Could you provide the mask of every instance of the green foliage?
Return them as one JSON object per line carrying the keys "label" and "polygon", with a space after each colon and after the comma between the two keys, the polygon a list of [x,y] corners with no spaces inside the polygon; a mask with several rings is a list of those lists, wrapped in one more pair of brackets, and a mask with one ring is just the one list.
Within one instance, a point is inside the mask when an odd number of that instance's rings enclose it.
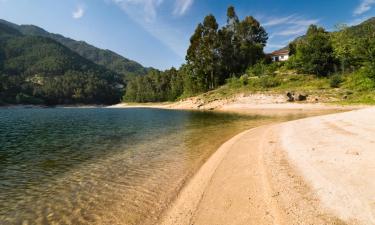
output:
{"label": "green foliage", "polygon": [[280,69],[283,64],[283,62],[267,63],[264,61],[260,61],[253,66],[249,67],[246,72],[249,76],[257,76],[270,75],[274,75],[277,70]]}
{"label": "green foliage", "polygon": [[295,43],[295,54],[290,58],[289,67],[296,69],[303,73],[315,74],[321,76],[326,76],[334,71],[335,60],[333,52],[333,49],[329,34],[322,28],[312,24],[309,28],[305,37]]}
{"label": "green foliage", "polygon": [[10,30],[13,34],[21,34],[28,36],[36,36],[49,38],[54,40],[60,43],[71,50],[77,53],[81,56],[95,63],[103,66],[110,70],[122,75],[126,80],[134,76],[138,75],[142,75],[146,74],[148,69],[136,62],[123,57],[109,50],[105,50],[97,48],[82,41],[76,41],[65,37],[61,35],[50,33],[46,31],[39,27],[31,25],[19,25],[13,24],[3,20],[0,20],[0,26],[5,26],[9,34]]}
{"label": "green foliage", "polygon": [[260,86],[263,88],[273,88],[278,86],[282,83],[275,77],[269,76],[262,76],[260,79]]}
{"label": "green foliage", "polygon": [[374,72],[373,68],[367,67],[363,67],[349,76],[348,75],[347,80],[343,86],[348,89],[354,90],[357,91],[368,91],[373,90],[375,89],[375,85]]}
{"label": "green foliage", "polygon": [[41,98],[36,98],[32,96],[27,95],[27,94],[20,93],[16,95],[16,103],[19,104],[29,104],[40,105],[45,104],[44,100],[40,99]]}
{"label": "green foliage", "polygon": [[343,79],[341,75],[338,74],[334,74],[336,75],[331,76],[330,81],[330,87],[335,88],[339,88],[343,81]]}
{"label": "green foliage", "polygon": [[[219,29],[216,19],[213,15],[206,16],[203,22],[198,24],[193,34],[190,39],[190,45],[187,51],[186,59],[187,63],[181,67],[177,73],[170,74],[170,71],[158,72],[158,75],[149,74],[144,77],[137,77],[131,80],[128,84],[124,98],[125,101],[145,102],[174,100],[182,96],[186,97],[212,90],[224,84],[227,79],[234,76],[238,77],[244,74],[247,68],[266,58],[263,49],[267,42],[268,36],[265,30],[255,18],[247,16],[244,20],[240,21],[236,14],[234,7],[230,6],[227,12],[227,25]],[[161,79],[167,80],[162,89],[157,88]],[[241,79],[245,84],[248,79]],[[267,70],[272,67],[267,67]]]}
{"label": "green foliage", "polygon": [[0,56],[1,60],[0,67],[0,98],[4,103],[21,104],[64,104],[87,103],[112,104],[120,101],[121,91],[118,86],[122,84],[122,78],[113,72],[86,59],[57,42],[51,39],[43,37],[23,35],[2,24],[0,27]]}
{"label": "green foliage", "polygon": [[126,93],[123,100],[129,102],[154,102],[169,101],[173,101],[183,94],[183,81],[180,73],[174,68],[161,72],[157,70],[150,70],[148,74],[144,76],[139,76],[131,80],[128,84],[126,89]]}

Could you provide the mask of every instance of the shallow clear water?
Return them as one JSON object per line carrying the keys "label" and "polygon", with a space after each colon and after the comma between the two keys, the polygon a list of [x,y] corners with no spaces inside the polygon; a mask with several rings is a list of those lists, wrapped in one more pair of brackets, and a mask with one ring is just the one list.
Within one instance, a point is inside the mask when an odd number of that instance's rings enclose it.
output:
{"label": "shallow clear water", "polygon": [[186,181],[222,143],[241,131],[263,124],[273,122],[275,118],[268,117],[205,112],[173,111],[152,109],[76,109],[50,108],[52,109],[0,109],[0,224],[152,224],[156,222],[164,208],[169,204]]}

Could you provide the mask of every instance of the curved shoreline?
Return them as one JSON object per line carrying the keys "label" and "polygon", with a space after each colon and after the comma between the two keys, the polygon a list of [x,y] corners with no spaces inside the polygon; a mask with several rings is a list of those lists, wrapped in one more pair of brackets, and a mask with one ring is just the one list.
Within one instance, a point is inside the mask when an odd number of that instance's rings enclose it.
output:
{"label": "curved shoreline", "polygon": [[[304,133],[308,132],[310,136],[319,131],[317,126],[311,127],[311,124],[323,124],[326,120],[337,121],[346,119],[350,121],[354,117],[362,117],[375,112],[373,108],[350,112],[309,118],[277,124],[262,126],[240,133],[222,145],[207,161],[183,188],[174,202],[161,219],[160,224],[167,225],[177,224],[181,225],[188,224],[294,224],[371,224],[373,214],[356,215],[356,211],[348,206],[340,206],[337,196],[348,198],[342,190],[349,184],[336,183],[338,173],[324,174],[326,168],[332,169],[331,152],[319,152],[320,146],[315,147],[313,151],[320,153],[311,156],[304,147],[318,144],[319,140],[312,137],[308,140]],[[310,162],[310,167],[306,167],[305,162],[310,160],[305,157],[326,157],[327,162],[323,161],[318,164],[314,161]],[[337,135],[342,135],[342,131],[326,129],[330,132],[332,144],[336,142]],[[362,200],[363,205],[372,199],[358,198],[369,196],[361,194],[357,199]],[[322,177],[326,178],[325,183],[315,177]],[[337,184],[336,190],[330,186]],[[304,142],[297,142],[300,137]],[[310,176],[315,173],[321,176]],[[355,166],[360,167],[360,162]]]}

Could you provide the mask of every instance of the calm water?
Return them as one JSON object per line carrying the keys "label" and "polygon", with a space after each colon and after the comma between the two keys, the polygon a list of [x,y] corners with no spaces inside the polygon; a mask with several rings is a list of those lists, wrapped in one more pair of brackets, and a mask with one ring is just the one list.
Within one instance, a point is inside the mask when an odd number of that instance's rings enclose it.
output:
{"label": "calm water", "polygon": [[[156,222],[161,213],[186,181],[222,143],[241,131],[261,124],[273,122],[276,118],[205,112],[173,111],[151,109],[56,109],[0,109],[0,224],[152,224]],[[279,121],[292,118],[278,118]]]}

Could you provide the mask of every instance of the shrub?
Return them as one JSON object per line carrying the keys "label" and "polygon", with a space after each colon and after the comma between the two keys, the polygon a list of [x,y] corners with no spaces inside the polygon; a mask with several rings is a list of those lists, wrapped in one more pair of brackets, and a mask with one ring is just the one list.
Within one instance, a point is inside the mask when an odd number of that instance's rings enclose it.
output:
{"label": "shrub", "polygon": [[283,62],[276,62],[268,64],[263,61],[262,61],[260,62],[259,62],[253,66],[248,68],[246,72],[249,76],[257,76],[259,77],[265,75],[273,75],[277,70],[281,68],[284,64]]}
{"label": "shrub", "polygon": [[352,75],[348,76],[347,80],[345,83],[345,87],[350,89],[360,91],[364,91],[373,90],[375,87],[375,80],[371,78],[371,71],[369,71],[369,68],[365,67],[364,67],[353,73]]}
{"label": "shrub", "polygon": [[330,87],[335,88],[339,88],[343,81],[343,79],[341,75],[337,74],[335,75],[333,75],[330,79]]}
{"label": "shrub", "polygon": [[262,88],[271,88],[279,86],[281,84],[280,80],[274,77],[268,76],[264,76],[260,78],[260,84]]}
{"label": "shrub", "polygon": [[16,99],[16,103],[21,104],[27,104],[38,105],[42,105],[46,103],[41,99],[37,98],[36,98],[32,96],[27,95],[22,93],[18,93],[20,94],[17,94]]}

